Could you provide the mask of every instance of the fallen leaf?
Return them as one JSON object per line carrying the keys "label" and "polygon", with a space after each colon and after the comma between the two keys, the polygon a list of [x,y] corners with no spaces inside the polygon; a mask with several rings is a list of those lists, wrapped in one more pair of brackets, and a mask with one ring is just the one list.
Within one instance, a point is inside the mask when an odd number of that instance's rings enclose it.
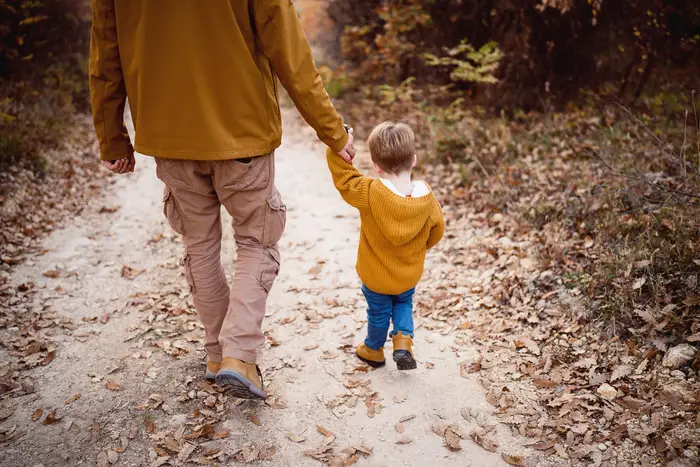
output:
{"label": "fallen leaf", "polygon": [[503,452],[502,451],[501,456],[504,461],[510,465],[521,467],[525,465],[524,460],[522,456],[514,455]]}
{"label": "fallen leaf", "polygon": [[214,430],[212,423],[206,423],[190,434],[182,436],[183,439],[190,440],[201,438],[208,437],[213,434]]}
{"label": "fallen leaf", "polygon": [[56,278],[60,277],[61,273],[61,271],[56,269],[52,270],[48,270],[43,273],[44,276],[48,278]]}
{"label": "fallen leaf", "polygon": [[224,431],[216,432],[210,437],[214,440],[219,439],[223,439],[228,437],[230,433],[230,431],[228,430],[222,430]]}
{"label": "fallen leaf", "polygon": [[39,420],[43,414],[43,409],[39,408],[35,410],[32,415],[32,420],[35,421]]}
{"label": "fallen leaf", "polygon": [[468,361],[464,361],[460,363],[460,376],[467,378],[468,374],[477,372],[481,370],[482,366],[482,357],[480,357],[476,360]]}
{"label": "fallen leaf", "polygon": [[404,423],[413,419],[417,416],[413,414],[408,415],[403,416],[399,419],[399,423]]}
{"label": "fallen leaf", "polygon": [[700,342],[700,332],[698,332],[696,333],[691,335],[686,338],[687,341],[690,342]]}
{"label": "fallen leaf", "polygon": [[278,322],[283,325],[291,323],[296,320],[296,315],[291,315],[293,316],[287,316],[283,318]]}
{"label": "fallen leaf", "polygon": [[328,454],[332,451],[333,447],[334,438],[330,437],[325,439],[321,444],[321,445],[313,449],[307,450],[303,452],[304,455],[313,458],[317,460],[324,461],[328,458]]}
{"label": "fallen leaf", "polygon": [[404,433],[405,431],[405,426],[401,423],[397,423],[395,426],[396,431],[399,433]]}
{"label": "fallen leaf", "polygon": [[304,350],[308,351],[313,350],[319,347],[319,344],[315,343],[317,344],[311,344],[303,347]]}
{"label": "fallen leaf", "polygon": [[305,438],[301,436],[291,432],[287,432],[286,434],[287,438],[293,442],[297,443],[301,443],[305,441],[306,440]]}
{"label": "fallen leaf", "polygon": [[178,456],[178,460],[181,462],[186,462],[190,455],[196,450],[197,446],[196,444],[189,442],[185,442],[182,447],[180,451]]}
{"label": "fallen leaf", "polygon": [[74,402],[79,399],[80,399],[81,395],[82,394],[78,393],[73,396],[65,401],[64,404],[64,405],[68,405]]}
{"label": "fallen leaf", "polygon": [[447,424],[441,421],[435,421],[431,426],[432,431],[436,434],[441,437],[444,437],[447,429]]}
{"label": "fallen leaf", "polygon": [[373,451],[373,447],[371,447],[365,446],[363,442],[361,442],[361,443],[353,445],[352,448],[362,453],[367,456],[371,455]]}
{"label": "fallen leaf", "polygon": [[97,455],[96,462],[96,467],[108,467],[109,465],[109,461],[108,454],[106,451],[102,451]]}
{"label": "fallen leaf", "polygon": [[538,345],[531,339],[526,337],[522,337],[515,340],[515,345],[517,349],[525,348],[535,355],[540,355],[540,350]]}
{"label": "fallen leaf", "polygon": [[617,389],[614,387],[606,383],[604,383],[596,389],[596,393],[606,400],[610,401],[614,400],[617,396]]}
{"label": "fallen leaf", "polygon": [[555,382],[551,380],[542,378],[533,378],[533,383],[536,387],[541,388],[554,388],[558,387],[558,383]]}
{"label": "fallen leaf", "polygon": [[123,265],[121,271],[121,277],[125,278],[129,280],[132,280],[145,271],[142,269],[136,269],[132,267],[125,265]]}
{"label": "fallen leaf", "polygon": [[633,372],[633,367],[630,365],[617,365],[614,369],[610,378],[610,382],[614,382],[615,380],[623,378],[629,375]]}
{"label": "fallen leaf", "polygon": [[112,380],[108,380],[107,382],[106,380],[105,386],[108,390],[113,391],[119,391],[121,388],[120,384]]}
{"label": "fallen leaf", "polygon": [[56,351],[54,350],[50,350],[44,358],[41,363],[44,367],[45,366],[51,363],[56,357]]}
{"label": "fallen leaf", "polygon": [[155,425],[154,421],[147,417],[144,421],[145,428],[147,433],[151,434],[155,433],[156,429],[156,425]]}
{"label": "fallen leaf", "polygon": [[444,437],[445,445],[450,451],[457,451],[461,450],[460,440],[460,436],[457,434],[452,426],[450,426],[446,429]]}
{"label": "fallen leaf", "polygon": [[258,455],[258,460],[264,461],[268,461],[273,459],[276,455],[277,451],[276,447],[272,446],[268,447],[260,450],[259,454]]}
{"label": "fallen leaf", "polygon": [[262,426],[262,422],[261,421],[257,415],[251,414],[248,418],[252,423],[258,426]]}
{"label": "fallen leaf", "polygon": [[540,450],[545,451],[550,449],[553,448],[556,443],[555,441],[543,441],[545,442],[541,442],[531,445],[531,447],[537,450]]}
{"label": "fallen leaf", "polygon": [[632,286],[632,290],[637,290],[641,288],[646,282],[647,279],[646,276],[644,276],[635,280]]}
{"label": "fallen leaf", "polygon": [[316,430],[324,436],[329,438],[334,436],[332,432],[331,432],[325,428],[319,425]]}
{"label": "fallen leaf", "polygon": [[404,436],[401,436],[396,439],[395,444],[405,445],[406,444],[410,444],[412,441],[412,439],[408,437]]}
{"label": "fallen leaf", "polygon": [[44,425],[48,425],[52,424],[61,419],[59,415],[58,416],[57,411],[58,410],[54,409],[46,415],[46,416],[42,423]]}
{"label": "fallen leaf", "polygon": [[485,429],[480,427],[476,427],[470,432],[469,436],[473,441],[487,450],[495,453],[498,448],[498,443],[490,437],[488,435]]}
{"label": "fallen leaf", "polygon": [[579,360],[573,364],[574,367],[588,369],[597,365],[597,360],[593,357],[589,357],[591,358],[586,358]]}
{"label": "fallen leaf", "polygon": [[117,212],[120,208],[117,206],[102,206],[99,210],[99,212],[100,214],[105,213],[113,213]]}
{"label": "fallen leaf", "polygon": [[364,384],[363,380],[355,379],[348,379],[344,381],[345,388],[346,387],[350,389],[358,387]]}

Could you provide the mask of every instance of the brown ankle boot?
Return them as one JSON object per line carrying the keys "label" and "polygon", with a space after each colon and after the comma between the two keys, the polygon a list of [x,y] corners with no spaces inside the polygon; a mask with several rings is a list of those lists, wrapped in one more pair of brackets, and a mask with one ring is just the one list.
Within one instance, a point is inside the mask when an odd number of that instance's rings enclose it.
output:
{"label": "brown ankle boot", "polygon": [[398,332],[397,334],[392,336],[393,346],[393,359],[396,363],[399,370],[412,370],[417,368],[417,364],[414,358],[412,348],[412,336],[404,336],[402,332]]}
{"label": "brown ankle boot", "polygon": [[381,367],[385,365],[385,359],[384,354],[383,347],[377,350],[374,350],[367,347],[364,343],[357,347],[356,352],[357,357],[361,360],[366,363],[373,368],[377,368]]}
{"label": "brown ankle boot", "polygon": [[221,366],[216,376],[216,384],[229,390],[233,396],[243,399],[266,399],[267,396],[263,389],[262,375],[258,366],[254,364],[249,363],[236,359],[227,357],[221,362]]}
{"label": "brown ankle boot", "polygon": [[210,381],[214,381],[219,370],[221,366],[221,362],[216,362],[209,360],[207,360],[206,368],[205,379]]}

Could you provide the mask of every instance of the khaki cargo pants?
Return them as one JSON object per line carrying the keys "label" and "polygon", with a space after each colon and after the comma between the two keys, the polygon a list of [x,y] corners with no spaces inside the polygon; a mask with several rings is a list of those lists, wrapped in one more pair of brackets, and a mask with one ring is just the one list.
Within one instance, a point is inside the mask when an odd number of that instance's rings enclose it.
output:
{"label": "khaki cargo pants", "polygon": [[[248,163],[233,160],[219,161],[200,161],[156,159],[158,178],[165,183],[164,212],[172,228],[182,235],[185,248],[184,267],[196,309],[205,330],[205,346],[209,360],[219,362],[224,357],[231,357],[251,363],[256,362],[256,348],[265,342],[261,329],[268,294],[279,271],[280,263],[278,244],[286,224],[286,209],[274,184],[274,153],[250,159]],[[232,217],[237,253],[233,283],[230,289],[220,259],[222,235],[220,212],[222,204]]]}

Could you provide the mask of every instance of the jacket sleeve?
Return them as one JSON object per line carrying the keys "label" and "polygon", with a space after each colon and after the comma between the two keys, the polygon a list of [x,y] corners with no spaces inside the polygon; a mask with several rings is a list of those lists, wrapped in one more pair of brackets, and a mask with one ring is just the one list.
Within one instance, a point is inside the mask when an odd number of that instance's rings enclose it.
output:
{"label": "jacket sleeve", "polygon": [[364,176],[353,165],[348,163],[330,148],[328,148],[326,153],[328,165],[333,179],[334,184],[345,201],[352,206],[360,210],[369,209],[369,189],[372,179]]}
{"label": "jacket sleeve", "polygon": [[114,5],[114,0],[92,0],[93,12],[89,65],[89,82],[94,125],[99,142],[100,151],[102,160],[114,160],[124,158],[133,154],[133,150],[124,121],[124,112],[127,96],[121,66],[117,40],[117,35]]}
{"label": "jacket sleeve", "polygon": [[441,207],[438,201],[435,199],[435,205],[433,213],[435,220],[433,225],[430,231],[426,246],[428,250],[433,247],[440,241],[444,234],[445,230],[445,223]]}
{"label": "jacket sleeve", "polygon": [[341,152],[347,142],[348,136],[344,129],[342,120],[331,103],[313,59],[311,49],[291,0],[254,0],[253,14],[258,37],[263,53],[271,63],[273,70],[307,123],[316,131],[318,138],[336,153]]}

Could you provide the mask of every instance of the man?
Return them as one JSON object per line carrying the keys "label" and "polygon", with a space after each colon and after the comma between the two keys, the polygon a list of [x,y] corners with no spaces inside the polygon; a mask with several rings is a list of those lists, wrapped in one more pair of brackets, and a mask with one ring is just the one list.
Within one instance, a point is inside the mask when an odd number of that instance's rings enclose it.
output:
{"label": "man", "polygon": [[[279,270],[280,258],[277,245],[286,224],[285,207],[274,184],[274,151],[281,143],[278,77],[306,121],[315,129],[320,140],[348,161],[354,157],[353,141],[331,103],[312,58],[312,54],[291,0],[93,0],[93,23],[90,57],[90,84],[94,121],[103,162],[115,174],[134,171],[134,151],[156,158],[158,177],[165,183],[164,212],[172,228],[182,235],[185,248],[184,267],[195,305],[205,329],[205,347],[208,355],[206,377],[229,389],[239,398],[262,399],[266,397],[256,358],[256,348],[265,341],[261,329],[268,293]],[[237,247],[237,259],[233,284],[230,290],[220,260],[221,234],[220,205],[231,214]],[[136,131],[135,143],[132,147],[123,119],[127,95]]]}

